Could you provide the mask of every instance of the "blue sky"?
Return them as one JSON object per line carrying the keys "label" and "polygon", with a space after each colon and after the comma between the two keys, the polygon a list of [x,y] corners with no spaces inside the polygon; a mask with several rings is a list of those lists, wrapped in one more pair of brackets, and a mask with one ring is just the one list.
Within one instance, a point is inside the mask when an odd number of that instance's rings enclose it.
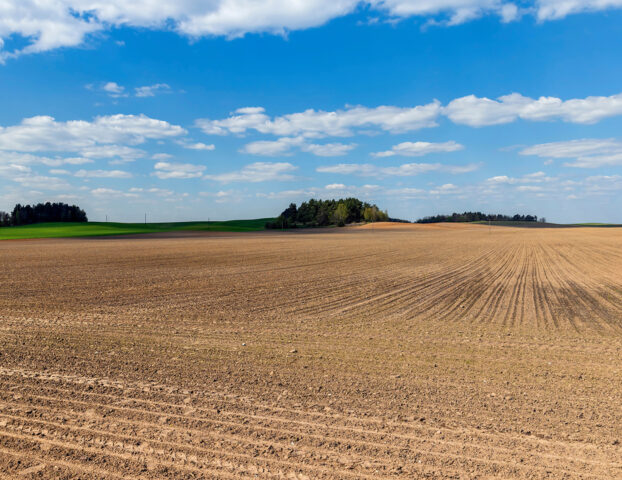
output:
{"label": "blue sky", "polygon": [[546,0],[515,2],[488,0],[283,1],[183,0],[173,3],[155,0],[97,2],[90,0],[7,0],[0,9],[0,209],[10,210],[16,202],[61,201],[83,205],[92,220],[141,221],[145,212],[152,221],[246,218],[278,215],[291,201],[356,196],[376,203],[395,217],[410,219],[432,214],[468,210],[508,213],[534,213],[553,221],[622,221],[622,53],[622,0]]}

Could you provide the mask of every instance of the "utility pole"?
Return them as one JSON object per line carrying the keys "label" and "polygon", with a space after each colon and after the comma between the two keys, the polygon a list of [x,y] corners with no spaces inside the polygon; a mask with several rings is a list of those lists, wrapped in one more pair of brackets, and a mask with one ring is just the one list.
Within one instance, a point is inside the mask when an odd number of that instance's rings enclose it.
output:
{"label": "utility pole", "polygon": [[147,215],[145,212],[144,217],[145,220],[144,221],[145,225],[147,222]]}
{"label": "utility pole", "polygon": [[106,220],[105,220],[107,224],[108,222],[108,215],[106,215]]}

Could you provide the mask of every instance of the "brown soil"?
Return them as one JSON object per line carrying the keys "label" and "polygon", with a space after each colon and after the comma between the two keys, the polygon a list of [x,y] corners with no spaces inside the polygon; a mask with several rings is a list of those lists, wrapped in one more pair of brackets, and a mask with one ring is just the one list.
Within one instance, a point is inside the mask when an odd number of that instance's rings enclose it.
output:
{"label": "brown soil", "polygon": [[448,225],[333,229],[312,233],[83,240],[0,242],[0,478],[62,479],[247,478],[337,479],[420,478],[622,478],[622,232],[618,229],[522,229]]}

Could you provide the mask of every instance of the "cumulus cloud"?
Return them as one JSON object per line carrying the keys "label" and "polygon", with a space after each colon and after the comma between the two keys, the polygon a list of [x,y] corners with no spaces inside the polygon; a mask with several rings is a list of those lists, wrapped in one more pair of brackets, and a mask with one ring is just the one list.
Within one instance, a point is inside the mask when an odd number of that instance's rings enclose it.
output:
{"label": "cumulus cloud", "polygon": [[410,187],[402,187],[404,188],[388,189],[386,192],[387,195],[393,197],[398,197],[408,199],[417,199],[424,198],[428,193],[425,189]]}
{"label": "cumulus cloud", "polygon": [[[609,117],[622,115],[622,93],[609,96],[595,96],[564,100],[554,97],[542,97],[535,99],[514,93],[493,99],[471,95],[455,99],[443,106],[436,100],[428,104],[410,107],[389,106],[369,107],[362,106],[348,107],[341,110],[327,111],[310,109],[275,117],[269,116],[263,107],[247,107],[238,109],[225,119],[198,119],[195,125],[208,135],[244,135],[250,133],[258,133],[280,137],[274,141],[260,141],[251,143],[244,148],[244,152],[265,155],[280,155],[289,153],[292,148],[306,144],[310,138],[341,137],[382,132],[397,134],[438,126],[439,117],[446,116],[454,123],[475,127],[504,124],[521,119],[527,121],[561,121],[578,124],[592,124]],[[408,155],[417,156],[419,152],[431,153],[436,147],[441,151],[454,151],[462,148],[458,143],[427,144],[423,142],[405,142],[386,152],[379,152],[376,156]],[[347,151],[349,146],[337,143],[334,147]],[[307,148],[321,151],[321,147],[313,145]],[[334,148],[328,150],[334,152]]]}
{"label": "cumulus cloud", "polygon": [[80,178],[114,178],[116,179],[131,178],[132,174],[129,172],[118,170],[86,170],[82,169],[75,172],[74,176]]}
{"label": "cumulus cloud", "polygon": [[307,0],[303,2],[294,2],[287,0],[258,1],[218,0],[207,2],[198,2],[194,0],[180,0],[173,2],[162,0],[109,0],[102,2],[95,0],[5,0],[0,6],[0,37],[5,38],[15,34],[30,40],[29,44],[21,50],[5,53],[4,57],[50,50],[59,47],[68,47],[80,45],[88,34],[112,27],[139,27],[162,30],[171,29],[179,33],[193,38],[212,35],[239,37],[247,33],[262,32],[282,34],[289,30],[297,30],[321,25],[331,19],[352,12],[359,0]]}
{"label": "cumulus cloud", "polygon": [[438,163],[413,163],[403,164],[398,166],[386,167],[371,164],[343,163],[330,166],[321,166],[316,169],[317,172],[324,173],[344,174],[348,175],[380,177],[395,176],[401,177],[414,176],[431,172],[443,172],[453,174],[467,173],[475,170],[480,167],[478,164],[471,164],[463,166],[451,166]]}
{"label": "cumulus cloud", "polygon": [[522,155],[532,155],[549,159],[572,159],[572,161],[564,163],[566,166],[584,168],[592,168],[608,166],[622,165],[622,142],[618,140],[610,138],[611,139],[583,139],[548,143],[535,145],[524,149],[519,153]]}
{"label": "cumulus cloud", "polygon": [[238,109],[229,117],[221,120],[199,119],[196,124],[204,133],[213,135],[244,134],[251,131],[283,137],[296,136],[311,138],[318,138],[330,136],[345,137],[354,135],[356,130],[363,128],[374,128],[393,133],[401,133],[437,125],[436,120],[440,112],[440,103],[435,101],[426,105],[402,108],[393,106],[381,106],[373,108],[354,106],[334,111],[308,110],[272,118],[267,115],[262,107],[249,107]]}
{"label": "cumulus cloud", "polygon": [[64,180],[56,177],[52,177],[34,174],[31,172],[24,172],[25,174],[11,177],[11,180],[21,185],[21,187],[44,191],[57,190],[63,190],[65,192],[71,188],[70,184]]}
{"label": "cumulus cloud", "polygon": [[134,192],[124,192],[119,190],[107,188],[97,188],[92,190],[91,189],[91,194],[97,197],[118,198],[120,197],[135,198],[139,197],[139,194]]}
{"label": "cumulus cloud", "polygon": [[537,18],[542,21],[547,20],[554,20],[563,18],[571,14],[617,8],[622,8],[622,0],[536,0],[537,12]]}
{"label": "cumulus cloud", "polygon": [[102,86],[102,90],[107,93],[110,97],[115,98],[127,96],[127,93],[125,93],[125,88],[115,82],[107,82]]}
{"label": "cumulus cloud", "polygon": [[[130,97],[130,93],[126,92],[126,87],[117,83],[118,82],[108,81],[110,82],[86,84],[87,90],[101,91],[112,98]],[[165,83],[157,83],[157,84],[135,87],[133,96],[141,98],[152,97],[164,93],[170,93],[171,87]]]}
{"label": "cumulus cloud", "polygon": [[156,153],[151,156],[151,159],[156,160],[163,160],[161,161],[167,160],[172,158],[174,157],[170,154],[164,153]]}
{"label": "cumulus cloud", "polygon": [[540,171],[524,175],[520,177],[510,177],[506,175],[503,175],[491,177],[486,180],[486,183],[493,185],[498,185],[505,184],[509,185],[531,183],[539,183],[550,182],[556,180],[556,178],[548,176],[545,172]]}
{"label": "cumulus cloud", "polygon": [[215,145],[211,144],[206,144],[201,142],[197,142],[195,143],[184,143],[183,142],[182,147],[186,149],[197,150],[207,151],[211,151],[215,150]]}
{"label": "cumulus cloud", "polygon": [[35,155],[28,153],[0,151],[0,165],[9,163],[23,165],[31,165],[40,164],[52,167],[57,167],[63,165],[80,165],[94,162],[90,159],[81,157],[52,157]]}
{"label": "cumulus cloud", "polygon": [[240,151],[243,153],[265,156],[270,156],[291,155],[295,149],[318,156],[325,157],[330,157],[346,155],[350,151],[356,147],[356,144],[329,143],[323,144],[309,143],[302,137],[288,137],[280,138],[275,141],[260,141],[252,142],[244,146]]}
{"label": "cumulus cloud", "polygon": [[[518,16],[518,10],[515,4],[499,0],[372,0],[368,3],[388,11],[390,16],[402,18],[413,16],[432,17],[441,14],[446,16],[439,22],[450,25],[456,25],[464,23],[488,14],[495,14],[501,17],[504,22],[512,21]],[[432,20],[431,23],[439,23],[438,20]]]}
{"label": "cumulus cloud", "polygon": [[376,185],[365,185],[359,186],[340,184],[330,184],[323,187],[313,187],[304,189],[288,190],[266,193],[257,193],[257,197],[272,199],[285,199],[289,200],[296,199],[305,200],[310,197],[324,199],[329,199],[339,197],[347,197],[352,196],[362,198],[369,198],[373,195],[381,194],[382,190],[380,186]]}
{"label": "cumulus cloud", "polygon": [[213,198],[216,203],[228,203],[234,201],[239,201],[243,195],[239,191],[233,190],[221,190],[216,192],[200,192],[199,195],[203,197],[209,198]]}
{"label": "cumulus cloud", "polygon": [[7,165],[0,164],[0,177],[6,177],[10,178],[16,175],[21,175],[30,173],[32,170],[28,167],[23,165],[15,164],[5,164]]}
{"label": "cumulus cloud", "polygon": [[135,90],[135,97],[152,97],[156,95],[161,93],[165,93],[170,91],[170,86],[165,83],[153,84],[155,85],[136,87]]}
{"label": "cumulus cloud", "polygon": [[555,97],[541,97],[536,100],[517,93],[513,93],[494,100],[484,97],[478,97],[471,95],[456,99],[443,108],[443,113],[451,119],[454,123],[477,127],[510,123],[520,119],[531,121],[544,121],[561,120],[566,122],[582,124],[593,124],[605,118],[622,114],[622,93],[610,96],[592,96],[581,99],[572,99],[564,101]]}
{"label": "cumulus cloud", "polygon": [[119,163],[131,162],[146,155],[146,152],[143,150],[122,145],[117,145],[114,144],[110,145],[98,145],[80,149],[80,154],[88,159],[105,159],[116,158]]}
{"label": "cumulus cloud", "polygon": [[405,156],[423,156],[432,153],[441,153],[452,152],[462,150],[464,146],[454,141],[450,141],[441,143],[419,142],[404,142],[394,146],[388,151],[372,153],[372,156],[381,157],[386,157],[398,155]]}
{"label": "cumulus cloud", "polygon": [[201,177],[205,169],[205,166],[185,163],[179,163],[159,162],[154,165],[155,170],[154,175],[161,179],[188,179]]}
{"label": "cumulus cloud", "polygon": [[245,166],[239,170],[222,174],[208,175],[203,176],[205,179],[212,180],[223,183],[240,182],[250,182],[255,183],[269,181],[289,181],[296,178],[290,173],[297,170],[297,167],[290,163],[282,162],[256,162]]}
{"label": "cumulus cloud", "polygon": [[[447,0],[307,0],[303,2],[287,0],[215,0],[207,2],[192,0],[178,0],[174,2],[162,0],[108,0],[104,2],[96,0],[4,0],[0,5],[0,61],[23,54],[47,51],[62,47],[76,47],[83,43],[88,35],[115,27],[135,27],[159,30],[171,30],[191,38],[210,36],[240,37],[246,34],[264,32],[281,35],[289,31],[319,26],[333,19],[347,15],[362,7],[394,21],[414,16],[427,19],[430,24],[456,25],[487,15],[495,15],[505,22],[515,20],[525,13],[533,13],[541,21],[559,19],[571,14],[622,7],[622,0]],[[16,35],[28,40],[24,48],[2,52],[2,40]]]}
{"label": "cumulus cloud", "polygon": [[[112,145],[119,143],[125,143],[131,145],[138,145],[150,139],[162,139],[176,137],[187,134],[183,128],[164,121],[151,118],[145,115],[129,115],[118,114],[97,117],[92,121],[74,120],[60,123],[50,116],[37,116],[25,119],[18,125],[6,127],[0,127],[0,150],[8,150],[22,152],[54,151],[77,152],[83,151],[88,152],[94,157],[102,153],[101,144],[107,144],[106,148],[117,148]],[[139,152],[129,151],[134,154]]]}

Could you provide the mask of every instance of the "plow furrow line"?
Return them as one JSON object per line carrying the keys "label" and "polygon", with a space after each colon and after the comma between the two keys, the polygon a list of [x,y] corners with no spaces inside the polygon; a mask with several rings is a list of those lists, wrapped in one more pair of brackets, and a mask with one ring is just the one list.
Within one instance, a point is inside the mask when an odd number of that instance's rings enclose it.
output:
{"label": "plow furrow line", "polygon": [[[261,425],[251,425],[225,421],[179,415],[167,413],[168,417],[174,417],[183,421],[191,421],[233,428],[251,430],[256,429],[281,435],[285,434],[295,438],[302,433],[308,438],[312,438],[322,443],[329,442],[346,445],[354,443],[362,446],[380,449],[393,449],[394,447],[377,441],[363,440],[352,438],[351,433],[364,435],[379,436],[383,439],[387,437],[406,442],[405,450],[413,450],[411,443],[414,441],[422,444],[431,443],[448,448],[458,447],[479,449],[486,448],[490,449],[490,445],[473,444],[464,440],[450,441],[433,438],[422,438],[421,436],[405,435],[348,428],[325,425],[309,424],[305,422],[294,422],[287,420],[268,418],[269,424],[273,425],[275,421],[283,421],[287,423],[293,423],[310,428],[344,431],[350,435],[346,437],[336,437],[328,435],[322,435],[309,431],[278,429]],[[114,410],[150,416],[158,416],[166,412],[154,412],[146,410],[124,408],[78,401],[72,401],[72,403],[80,403],[90,407],[97,406],[103,409]],[[599,462],[587,459],[536,452],[532,450],[531,454],[565,462],[571,459],[580,463],[587,464],[609,465],[616,466],[610,462]],[[493,450],[512,456],[514,450],[493,446]],[[427,450],[420,452],[433,455],[449,455],[444,452],[434,452]],[[163,428],[162,426],[147,422],[147,426]]]}
{"label": "plow furrow line", "polygon": [[[61,398],[68,398],[71,402],[103,408],[113,408],[120,411],[137,412],[143,414],[156,415],[160,414],[171,415],[191,421],[212,422],[223,422],[223,420],[185,415],[164,410],[152,410],[115,405],[111,402],[127,405],[131,401],[162,409],[171,408],[179,410],[191,408],[196,412],[212,415],[216,413],[220,416],[229,416],[241,418],[246,423],[247,419],[263,421],[270,423],[276,422],[287,423],[313,428],[322,429],[327,428],[348,433],[355,433],[379,436],[401,435],[405,439],[417,439],[421,434],[441,432],[451,435],[460,435],[464,434],[497,440],[501,437],[509,441],[522,443],[533,444],[557,445],[563,448],[568,448],[570,443],[514,435],[500,432],[492,434],[473,429],[467,429],[458,431],[443,427],[422,425],[379,419],[333,415],[318,412],[281,408],[258,404],[252,404],[253,409],[262,408],[267,410],[271,415],[262,415],[223,409],[199,407],[199,406],[154,401],[145,399],[92,392],[79,392],[55,386],[45,386],[49,393],[57,392],[63,394],[63,397],[57,396],[25,394],[32,397],[54,402],[62,402]],[[319,416],[333,422],[352,422],[356,424],[363,424],[363,429],[359,426],[338,425],[273,415],[275,411],[293,414],[299,416]],[[579,448],[596,451],[597,447],[586,444],[575,444],[573,448]],[[103,397],[109,400],[107,403],[93,402],[92,397]],[[406,434],[386,430],[388,427],[407,430]],[[378,425],[380,430],[369,430],[369,424]],[[244,427],[245,423],[239,424],[229,422],[228,425]],[[75,397],[77,393],[87,398],[81,401]],[[245,407],[248,409],[249,405],[242,405],[237,408]],[[15,385],[23,389],[24,385]],[[13,401],[10,397],[6,400]]]}

